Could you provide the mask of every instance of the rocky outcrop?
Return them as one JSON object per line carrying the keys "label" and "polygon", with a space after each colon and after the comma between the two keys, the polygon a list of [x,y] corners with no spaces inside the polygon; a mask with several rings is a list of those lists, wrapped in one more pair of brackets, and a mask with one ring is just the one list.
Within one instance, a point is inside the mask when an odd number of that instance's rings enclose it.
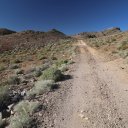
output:
{"label": "rocky outcrop", "polygon": [[111,28],[104,30],[100,32],[86,32],[80,33],[77,35],[76,36],[76,37],[85,38],[93,38],[105,36],[116,34],[121,32],[121,29],[117,27],[112,27],[114,28]]}

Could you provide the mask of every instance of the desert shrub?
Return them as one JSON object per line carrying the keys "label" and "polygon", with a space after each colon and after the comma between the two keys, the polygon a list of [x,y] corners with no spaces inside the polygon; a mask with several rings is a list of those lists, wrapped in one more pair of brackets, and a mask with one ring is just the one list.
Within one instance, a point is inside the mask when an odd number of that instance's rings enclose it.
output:
{"label": "desert shrub", "polygon": [[20,78],[17,76],[10,76],[9,80],[8,78],[8,83],[11,84],[20,84]]}
{"label": "desert shrub", "polygon": [[31,68],[25,71],[25,74],[29,74],[35,72],[36,70],[36,68],[34,67]]}
{"label": "desert shrub", "polygon": [[12,62],[17,63],[21,63],[22,61],[18,59],[16,59]]}
{"label": "desert shrub", "polygon": [[53,60],[57,60],[57,58],[53,56],[50,58]]}
{"label": "desert shrub", "polygon": [[60,60],[55,63],[56,67],[59,67],[63,64],[67,64],[68,62],[68,60]]}
{"label": "desert shrub", "polygon": [[75,62],[73,60],[69,60],[67,64],[74,64]]}
{"label": "desert shrub", "polygon": [[6,69],[6,67],[2,64],[0,64],[0,71],[2,71]]}
{"label": "desert shrub", "polygon": [[112,43],[113,42],[117,40],[114,38],[111,39]]}
{"label": "desert shrub", "polygon": [[128,41],[123,41],[123,42],[119,44],[117,48],[119,49],[117,50],[126,50],[128,47]]}
{"label": "desert shrub", "polygon": [[18,69],[19,67],[19,65],[13,64],[14,65],[10,65],[10,69]]}
{"label": "desert shrub", "polygon": [[25,75],[24,76],[25,79],[30,79],[34,77],[34,74],[30,73]]}
{"label": "desert shrub", "polygon": [[55,82],[58,81],[62,80],[63,76],[61,72],[61,71],[54,67],[51,67],[51,68],[44,70],[43,74],[41,75],[41,79],[48,80],[54,80]]}
{"label": "desert shrub", "polygon": [[4,103],[7,99],[8,101],[9,95],[9,86],[8,85],[4,86],[1,84],[0,85],[0,105],[3,101]]}
{"label": "desert shrub", "polygon": [[121,50],[123,51],[119,51],[119,55],[123,58],[126,58],[128,55],[128,50]]}
{"label": "desert shrub", "polygon": [[10,127],[13,128],[24,128],[22,127],[30,128],[32,127],[32,123],[33,119],[31,115],[36,112],[39,108],[40,104],[39,106],[39,102],[33,102],[25,101],[21,101],[20,103],[16,105],[14,109],[15,113],[15,115],[11,118],[10,123]]}
{"label": "desert shrub", "polygon": [[29,91],[28,90],[27,96],[30,97],[31,97],[42,94],[46,91],[48,91],[52,90],[55,86],[54,81],[52,80],[42,80],[37,82],[36,82],[34,87]]}
{"label": "desert shrub", "polygon": [[38,61],[39,60],[47,59],[47,57],[41,54],[38,54],[37,59],[38,57]]}
{"label": "desert shrub", "polygon": [[59,66],[59,70],[63,72],[67,71],[68,69],[67,64],[62,64],[60,68]]}
{"label": "desert shrub", "polygon": [[44,65],[40,66],[41,70],[43,71],[49,68],[50,64],[42,64]]}
{"label": "desert shrub", "polygon": [[35,73],[34,71],[34,76],[37,77],[41,76],[42,74],[42,72],[41,68],[36,68]]}
{"label": "desert shrub", "polygon": [[14,72],[18,75],[19,74],[24,74],[24,70],[20,69],[18,69]]}

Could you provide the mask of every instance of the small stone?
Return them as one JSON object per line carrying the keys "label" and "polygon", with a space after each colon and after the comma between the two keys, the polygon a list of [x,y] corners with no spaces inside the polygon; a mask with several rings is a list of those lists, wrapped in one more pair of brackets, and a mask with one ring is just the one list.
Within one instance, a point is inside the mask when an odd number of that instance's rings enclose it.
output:
{"label": "small stone", "polygon": [[84,118],[86,117],[82,114],[80,114],[78,115],[82,118]]}
{"label": "small stone", "polygon": [[40,118],[42,116],[44,115],[41,113],[39,113]]}
{"label": "small stone", "polygon": [[79,112],[83,113],[86,111],[82,110]]}
{"label": "small stone", "polygon": [[88,118],[86,117],[83,119],[88,120]]}

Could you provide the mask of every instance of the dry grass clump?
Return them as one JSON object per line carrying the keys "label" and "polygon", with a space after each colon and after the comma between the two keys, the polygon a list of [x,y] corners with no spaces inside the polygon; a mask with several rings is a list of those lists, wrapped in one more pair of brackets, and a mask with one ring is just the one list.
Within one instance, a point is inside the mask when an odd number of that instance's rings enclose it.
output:
{"label": "dry grass clump", "polygon": [[8,80],[8,83],[12,85],[14,84],[14,85],[18,84],[16,85],[20,84],[20,78],[16,75],[14,76],[10,76]]}
{"label": "dry grass clump", "polygon": [[61,71],[54,67],[50,67],[52,68],[49,68],[45,70],[44,71],[40,78],[40,79],[47,80],[54,80],[55,82],[59,81],[63,79],[63,73],[62,75]]}
{"label": "dry grass clump", "polygon": [[124,50],[128,49],[128,41],[124,41],[120,43],[118,47],[118,50]]}
{"label": "dry grass clump", "polygon": [[14,109],[15,115],[11,118],[10,123],[10,128],[25,128],[23,127],[27,128],[31,128],[33,124],[32,122],[33,120],[32,115],[36,112],[38,111],[40,105],[39,102],[33,102],[25,101],[21,101],[20,103],[16,105]]}
{"label": "dry grass clump", "polygon": [[7,99],[8,101],[9,95],[9,86],[8,85],[4,85],[0,84],[0,105],[3,101],[4,103]]}
{"label": "dry grass clump", "polygon": [[4,64],[0,64],[0,71],[2,71],[6,69],[6,66]]}
{"label": "dry grass clump", "polygon": [[60,71],[64,72],[68,70],[68,68],[67,64],[62,64],[59,68]]}
{"label": "dry grass clump", "polygon": [[56,86],[53,80],[43,80],[36,82],[34,87],[29,91],[28,91],[27,95],[30,99],[31,98],[35,96],[37,96],[42,94],[46,91],[50,91],[51,90]]}

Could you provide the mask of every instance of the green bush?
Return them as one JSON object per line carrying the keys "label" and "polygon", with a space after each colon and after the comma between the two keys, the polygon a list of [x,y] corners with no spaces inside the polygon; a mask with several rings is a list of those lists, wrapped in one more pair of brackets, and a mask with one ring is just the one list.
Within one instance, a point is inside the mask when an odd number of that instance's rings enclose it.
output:
{"label": "green bush", "polygon": [[60,70],[56,69],[58,68],[51,67],[51,68],[44,70],[43,74],[41,75],[41,79],[48,80],[54,80],[56,82],[62,80],[63,76],[63,75]]}
{"label": "green bush", "polygon": [[69,60],[67,64],[74,64],[75,62],[73,60]]}
{"label": "green bush", "polygon": [[5,101],[8,100],[9,96],[9,89],[8,85],[4,86],[1,84],[0,85],[0,104]]}
{"label": "green bush", "polygon": [[0,64],[0,71],[2,71],[6,69],[6,67],[2,64]]}
{"label": "green bush", "polygon": [[63,72],[67,71],[68,69],[67,65],[66,64],[62,64],[60,68],[59,66],[59,70]]}
{"label": "green bush", "polygon": [[16,105],[14,109],[15,115],[11,118],[10,123],[10,127],[13,128],[25,128],[23,127],[27,128],[31,128],[32,127],[32,123],[33,119],[31,115],[33,115],[33,113],[34,113],[38,110],[40,105],[39,106],[39,102],[33,102],[25,101],[21,101],[20,103]]}
{"label": "green bush", "polygon": [[20,84],[20,78],[17,76],[10,76],[9,80],[8,78],[8,83],[11,84]]}
{"label": "green bush", "polygon": [[37,68],[35,72],[34,71],[34,76],[37,77],[41,76],[42,74],[41,68]]}
{"label": "green bush", "polygon": [[118,50],[126,50],[128,47],[128,41],[124,41],[120,43],[118,47]]}
{"label": "green bush", "polygon": [[42,60],[47,59],[47,57],[41,54],[40,54],[37,56],[38,60]]}
{"label": "green bush", "polygon": [[43,80],[36,82],[34,87],[29,91],[28,90],[27,96],[30,98],[34,97],[34,96],[43,94],[45,91],[49,91],[53,89],[55,86],[54,81],[52,80]]}
{"label": "green bush", "polygon": [[125,59],[128,55],[128,51],[126,50],[121,50],[123,51],[119,51],[119,55],[123,58]]}
{"label": "green bush", "polygon": [[59,67],[63,64],[67,64],[68,62],[68,60],[61,60],[59,61],[58,61],[55,63],[56,67]]}

